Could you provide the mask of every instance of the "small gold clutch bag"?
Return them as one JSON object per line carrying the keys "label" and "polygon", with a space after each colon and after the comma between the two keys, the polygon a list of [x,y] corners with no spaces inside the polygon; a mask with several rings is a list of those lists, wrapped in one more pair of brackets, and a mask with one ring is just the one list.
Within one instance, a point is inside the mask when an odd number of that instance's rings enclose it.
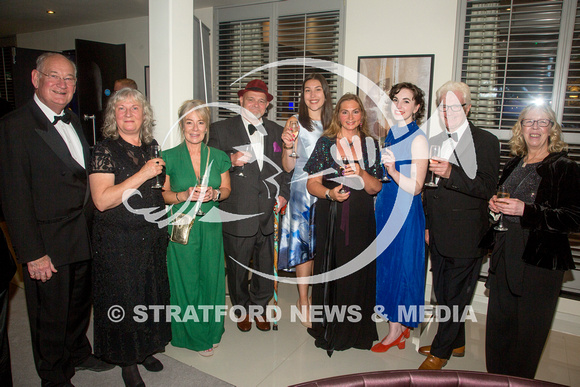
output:
{"label": "small gold clutch bag", "polygon": [[182,213],[178,213],[172,225],[172,230],[170,238],[171,242],[179,243],[185,245],[187,245],[189,237],[190,231],[193,225],[195,219],[189,215]]}

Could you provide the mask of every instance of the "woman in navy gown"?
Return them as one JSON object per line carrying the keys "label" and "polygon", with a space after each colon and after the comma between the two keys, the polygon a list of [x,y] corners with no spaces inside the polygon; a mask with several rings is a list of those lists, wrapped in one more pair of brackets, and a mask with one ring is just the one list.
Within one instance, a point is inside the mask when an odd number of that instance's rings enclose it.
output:
{"label": "woman in navy gown", "polygon": [[[425,219],[420,195],[422,190],[428,166],[427,151],[427,139],[418,125],[425,112],[424,92],[414,84],[403,82],[393,86],[388,94],[392,101],[391,112],[396,122],[396,126],[391,127],[386,137],[381,160],[391,181],[383,183],[383,187],[377,198],[375,209],[378,254],[377,261],[376,311],[389,322],[389,334],[372,348],[372,352],[384,352],[396,345],[402,350],[405,346],[405,339],[410,336],[409,328],[418,326],[420,321],[419,308],[424,303],[425,261],[425,248],[424,243]],[[385,226],[389,220],[402,225]],[[390,244],[387,243],[391,234],[396,234]],[[416,313],[411,313],[414,307]]]}
{"label": "woman in navy gown", "polygon": [[[303,169],[323,131],[323,128],[329,125],[332,118],[332,109],[330,88],[322,74],[314,73],[306,77],[302,86],[298,115],[289,118],[282,135],[284,146],[282,162],[285,171],[293,173],[290,190],[290,198],[287,206],[286,213],[281,222],[281,231],[280,248],[278,260],[278,270],[296,270],[296,278],[312,276],[315,242],[313,217],[316,198],[308,193],[306,186],[308,175]],[[311,327],[310,316],[310,300],[308,296],[309,283],[298,283],[298,289],[299,297],[297,306],[303,317],[301,323],[307,327]],[[300,130],[297,134],[292,132],[292,122],[297,122]],[[298,157],[291,157],[293,149]]]}

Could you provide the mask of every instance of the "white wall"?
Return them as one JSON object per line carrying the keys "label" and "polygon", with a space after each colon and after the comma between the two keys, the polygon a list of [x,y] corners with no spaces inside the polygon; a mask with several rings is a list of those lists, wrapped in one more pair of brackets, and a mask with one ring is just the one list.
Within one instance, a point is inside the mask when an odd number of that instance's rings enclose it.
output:
{"label": "white wall", "polygon": [[126,44],[127,77],[135,80],[138,84],[140,90],[145,91],[144,66],[149,65],[149,37],[148,16],[130,19],[85,25],[81,26],[17,35],[17,46],[24,48],[55,51],[75,50],[75,39],[89,40],[113,44]]}
{"label": "white wall", "polygon": [[[357,69],[359,56],[434,54],[434,65],[433,92],[452,77],[454,47],[458,0],[414,0],[410,1],[402,0],[346,0],[345,51],[345,66]],[[355,92],[357,87],[347,82],[344,86],[344,92]]]}

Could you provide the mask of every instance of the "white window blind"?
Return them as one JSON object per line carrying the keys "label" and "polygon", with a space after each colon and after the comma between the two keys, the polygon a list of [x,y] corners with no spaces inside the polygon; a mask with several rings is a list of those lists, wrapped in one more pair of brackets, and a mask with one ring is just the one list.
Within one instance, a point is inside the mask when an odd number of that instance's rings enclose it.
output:
{"label": "white window blind", "polygon": [[471,121],[486,129],[511,129],[522,108],[536,100],[552,101],[552,96],[562,9],[562,1],[537,1],[532,0],[506,1],[472,0],[467,3],[461,69],[461,79],[470,86],[472,93]]}
{"label": "white window blind", "polygon": [[[246,73],[269,62],[269,54],[270,48],[269,41],[270,21],[266,18],[252,20],[229,22],[223,22],[219,24],[219,33],[217,50],[218,54],[217,97],[219,102],[239,103],[237,91],[243,88],[248,81],[245,78],[242,82],[232,83]],[[219,109],[218,118],[226,118],[236,114],[226,109]],[[255,74],[252,78],[260,78],[267,81],[268,77],[267,70]]]}
{"label": "white window blind", "polygon": [[[471,0],[460,5],[464,11],[464,28],[458,60],[460,79],[469,85],[472,93],[472,106],[470,118],[476,125],[493,132],[501,139],[501,166],[510,158],[508,141],[511,137],[511,130],[523,107],[540,99],[552,105],[564,129],[564,139],[570,144],[569,157],[580,162],[580,13],[577,0]],[[563,291],[576,297],[580,296],[580,234],[573,234],[569,237],[577,269],[563,284]]]}
{"label": "white window blind", "polygon": [[[333,99],[336,99],[339,80],[337,75],[321,70],[301,65],[287,66],[274,66],[245,78],[232,86],[232,82],[255,68],[286,59],[303,58],[320,59],[340,63],[341,42],[340,23],[342,11],[342,1],[332,0],[321,0],[314,2],[307,0],[297,0],[289,2],[242,6],[220,9],[217,16],[218,37],[215,41],[217,54],[215,82],[217,95],[220,102],[240,103],[236,93],[252,78],[260,78],[267,83],[271,94],[275,97],[268,117],[281,123],[297,112],[301,86],[305,76],[313,72],[320,72],[325,76],[329,84]],[[223,119],[235,114],[220,108],[216,119]]]}
{"label": "white window blind", "polygon": [[[278,22],[278,53],[277,60],[281,60],[302,57],[338,62],[339,42],[339,11],[294,15],[279,17]],[[277,68],[277,86],[276,95],[277,99],[276,110],[276,119],[285,120],[293,114],[297,113],[302,82],[307,75],[314,72],[324,73],[332,94],[332,99],[336,100],[338,83],[336,75],[306,66],[284,66]]]}
{"label": "white window blind", "polygon": [[562,121],[563,130],[566,132],[580,132],[580,6],[577,5],[575,21],[570,54],[566,88]]}

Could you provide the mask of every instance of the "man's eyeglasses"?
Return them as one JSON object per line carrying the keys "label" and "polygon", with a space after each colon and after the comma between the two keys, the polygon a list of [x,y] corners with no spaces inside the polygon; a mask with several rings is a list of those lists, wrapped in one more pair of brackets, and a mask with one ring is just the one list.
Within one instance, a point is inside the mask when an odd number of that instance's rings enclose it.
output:
{"label": "man's eyeglasses", "polygon": [[444,112],[448,110],[449,110],[453,112],[457,112],[461,111],[466,104],[456,105],[445,105],[443,104],[438,106],[438,110]]}
{"label": "man's eyeglasses", "polygon": [[527,127],[531,127],[536,123],[537,123],[539,127],[546,127],[551,126],[553,122],[551,120],[547,119],[534,120],[528,119],[522,119],[521,122],[522,126]]}
{"label": "man's eyeglasses", "polygon": [[37,70],[39,73],[49,78],[52,82],[56,83],[60,83],[61,79],[62,81],[63,79],[67,86],[74,86],[78,80],[74,77],[67,77],[63,78],[58,75],[54,74],[47,74]]}

